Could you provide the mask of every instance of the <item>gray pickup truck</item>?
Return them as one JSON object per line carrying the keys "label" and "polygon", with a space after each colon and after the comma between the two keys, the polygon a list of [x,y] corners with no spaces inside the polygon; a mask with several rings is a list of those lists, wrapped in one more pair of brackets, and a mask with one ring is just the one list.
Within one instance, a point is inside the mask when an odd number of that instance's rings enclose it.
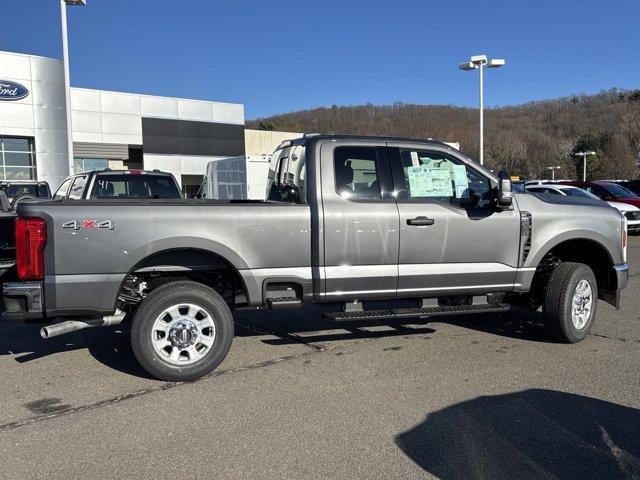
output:
{"label": "gray pickup truck", "polygon": [[[627,284],[625,217],[603,202],[539,194],[513,194],[505,171],[496,176],[443,143],[405,139],[314,135],[284,143],[272,156],[265,201],[235,200],[62,200],[19,205],[16,226],[17,277],[2,284],[6,319],[48,320],[41,333],[45,338],[88,327],[111,325],[132,318],[131,337],[135,357],[148,372],[162,380],[191,381],[213,370],[227,355],[233,336],[232,309],[294,309],[309,301],[336,305],[324,316],[337,322],[505,311],[513,305],[542,311],[541,318],[552,337],[565,343],[583,340],[594,322],[598,298],[618,307],[621,291]],[[383,307],[369,309],[372,300]]]}

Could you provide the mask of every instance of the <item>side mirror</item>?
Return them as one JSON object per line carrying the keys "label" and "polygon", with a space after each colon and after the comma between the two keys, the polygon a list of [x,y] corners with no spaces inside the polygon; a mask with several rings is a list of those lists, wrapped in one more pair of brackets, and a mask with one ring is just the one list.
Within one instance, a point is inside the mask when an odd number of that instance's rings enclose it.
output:
{"label": "side mirror", "polygon": [[498,174],[498,181],[497,208],[502,209],[507,209],[512,206],[513,200],[513,196],[510,175],[505,171],[500,171]]}

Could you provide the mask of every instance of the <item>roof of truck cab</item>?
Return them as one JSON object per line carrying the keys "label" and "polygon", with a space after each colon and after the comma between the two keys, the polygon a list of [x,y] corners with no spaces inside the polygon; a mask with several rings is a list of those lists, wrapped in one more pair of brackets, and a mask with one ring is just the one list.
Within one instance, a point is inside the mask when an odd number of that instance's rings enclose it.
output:
{"label": "roof of truck cab", "polygon": [[130,175],[132,171],[137,171],[143,174],[168,175],[172,173],[158,170],[131,169],[104,169],[102,170],[94,170],[81,172],[68,176],[70,177],[83,175],[87,175],[114,174],[122,174],[128,171]]}
{"label": "roof of truck cab", "polygon": [[443,147],[453,150],[456,150],[443,142],[431,139],[418,139],[403,137],[381,136],[373,136],[349,134],[313,134],[291,140],[293,145],[305,145],[312,142],[316,142],[322,140],[339,140],[362,141],[389,142],[416,143],[426,144]]}

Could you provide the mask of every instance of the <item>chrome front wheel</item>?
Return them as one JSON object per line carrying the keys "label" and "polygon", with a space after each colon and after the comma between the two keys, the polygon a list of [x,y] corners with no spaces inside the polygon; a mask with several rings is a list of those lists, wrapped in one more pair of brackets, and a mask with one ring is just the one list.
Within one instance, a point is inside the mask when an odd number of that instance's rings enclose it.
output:
{"label": "chrome front wheel", "polygon": [[593,303],[593,290],[588,280],[582,279],[577,285],[573,296],[571,316],[574,327],[578,330],[582,330],[588,323],[592,309]]}

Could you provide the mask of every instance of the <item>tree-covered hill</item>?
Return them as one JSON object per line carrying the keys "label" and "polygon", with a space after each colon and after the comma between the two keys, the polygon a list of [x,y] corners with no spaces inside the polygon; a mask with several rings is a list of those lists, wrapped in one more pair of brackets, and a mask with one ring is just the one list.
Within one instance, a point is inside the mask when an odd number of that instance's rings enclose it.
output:
{"label": "tree-covered hill", "polygon": [[[583,149],[595,150],[598,155],[589,159],[588,175],[592,178],[637,178],[636,159],[640,150],[640,90],[625,90],[614,89],[594,95],[574,95],[569,97],[489,109],[485,111],[485,163],[493,169],[504,168],[513,174],[533,178],[548,178],[547,166],[562,165],[559,176],[569,179],[581,174],[581,164],[572,160],[571,152]],[[386,135],[460,142],[462,151],[473,158],[477,158],[478,144],[478,109],[441,105],[420,105],[397,103],[392,105],[331,106],[282,114],[246,122],[249,128],[303,132],[364,134],[369,135]]]}

